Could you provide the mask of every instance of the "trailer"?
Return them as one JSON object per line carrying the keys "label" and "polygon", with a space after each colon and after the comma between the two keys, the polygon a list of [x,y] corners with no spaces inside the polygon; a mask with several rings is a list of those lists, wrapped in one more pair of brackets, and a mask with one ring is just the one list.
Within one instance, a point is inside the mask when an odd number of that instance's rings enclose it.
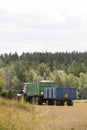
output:
{"label": "trailer", "polygon": [[58,87],[60,88],[56,87],[58,88],[52,87],[50,88],[44,88],[44,99],[47,105],[57,105],[64,106],[65,102],[68,106],[73,106],[73,100],[77,99],[76,98],[76,88],[72,87],[74,88],[69,87],[65,88],[61,87],[62,88]]}

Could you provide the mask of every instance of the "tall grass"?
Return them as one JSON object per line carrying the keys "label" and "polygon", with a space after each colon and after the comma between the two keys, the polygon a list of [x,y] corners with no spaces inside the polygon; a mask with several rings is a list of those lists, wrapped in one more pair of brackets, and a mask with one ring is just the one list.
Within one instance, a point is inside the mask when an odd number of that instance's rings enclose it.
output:
{"label": "tall grass", "polygon": [[79,105],[76,102],[76,105],[72,107],[64,106],[65,107],[47,106],[35,106],[25,102],[24,103],[13,100],[7,100],[0,98],[0,130],[87,130],[87,103]]}
{"label": "tall grass", "polygon": [[[29,130],[27,129],[31,130],[32,126],[31,128],[31,125],[26,125],[29,124],[30,122],[29,120],[35,118],[34,117],[34,106],[32,105],[28,105],[30,104],[23,102],[25,103],[21,103],[21,100],[20,102],[13,100],[8,100],[1,98],[0,99],[0,130]],[[29,114],[29,119],[28,117]],[[29,121],[29,123],[27,122]]]}
{"label": "tall grass", "polygon": [[23,109],[26,111],[31,112],[34,110],[34,106],[33,105],[29,105],[29,103],[24,102],[23,104],[21,101],[19,102],[16,100],[12,100],[1,98],[0,99],[0,105],[2,105],[8,107],[13,107]]}

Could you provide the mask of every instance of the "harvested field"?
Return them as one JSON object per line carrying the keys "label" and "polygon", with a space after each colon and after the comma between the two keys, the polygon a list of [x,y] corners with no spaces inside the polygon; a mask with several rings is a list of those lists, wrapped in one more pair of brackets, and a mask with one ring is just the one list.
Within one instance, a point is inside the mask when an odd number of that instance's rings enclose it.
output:
{"label": "harvested field", "polygon": [[25,105],[26,104],[20,105],[17,104],[19,103],[14,103],[12,102],[5,104],[6,102],[5,100],[5,103],[0,103],[0,130],[87,130],[87,102],[83,102],[75,101],[74,106],[45,106],[47,105],[41,106],[34,106],[29,104]]}
{"label": "harvested field", "polygon": [[[46,130],[59,130],[57,129],[62,130],[87,130],[87,103],[81,102],[79,103],[78,101],[76,104],[75,102],[73,107],[64,106],[60,107],[62,106],[46,106],[42,107],[42,110],[41,107],[38,107],[37,109],[37,113],[39,113],[38,115],[40,118],[40,122],[42,122],[43,121],[43,126],[44,125],[46,126]],[[44,121],[43,120],[44,117],[45,120]],[[39,112],[40,110],[40,114]]]}

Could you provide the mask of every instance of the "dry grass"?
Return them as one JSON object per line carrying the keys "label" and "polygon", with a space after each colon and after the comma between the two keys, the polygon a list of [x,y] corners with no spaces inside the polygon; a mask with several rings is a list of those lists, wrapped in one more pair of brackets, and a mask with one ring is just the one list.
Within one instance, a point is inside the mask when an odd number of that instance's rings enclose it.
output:
{"label": "dry grass", "polygon": [[20,104],[22,103],[18,103],[15,101],[9,101],[1,99],[0,100],[0,130],[87,130],[87,103],[85,102],[75,102],[73,107],[63,106],[35,106],[28,104],[24,103],[24,105]]}

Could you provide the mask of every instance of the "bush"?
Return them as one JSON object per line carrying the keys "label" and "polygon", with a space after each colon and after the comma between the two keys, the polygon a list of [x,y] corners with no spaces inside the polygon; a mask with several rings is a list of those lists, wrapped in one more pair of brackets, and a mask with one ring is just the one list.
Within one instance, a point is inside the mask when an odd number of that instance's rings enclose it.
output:
{"label": "bush", "polygon": [[6,90],[2,91],[1,97],[2,96],[4,98],[12,99],[13,95],[11,90],[9,89],[10,90]]}
{"label": "bush", "polygon": [[83,99],[87,99],[87,87],[85,87],[81,90],[80,94],[80,98]]}
{"label": "bush", "polygon": [[8,91],[2,91],[2,92],[1,96],[5,98],[9,97],[8,96]]}
{"label": "bush", "polygon": [[8,95],[8,99],[12,99],[13,95],[12,97],[12,92],[9,88]]}

